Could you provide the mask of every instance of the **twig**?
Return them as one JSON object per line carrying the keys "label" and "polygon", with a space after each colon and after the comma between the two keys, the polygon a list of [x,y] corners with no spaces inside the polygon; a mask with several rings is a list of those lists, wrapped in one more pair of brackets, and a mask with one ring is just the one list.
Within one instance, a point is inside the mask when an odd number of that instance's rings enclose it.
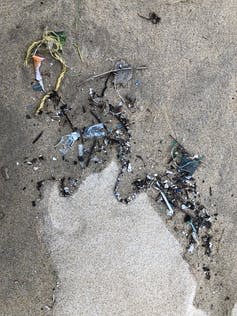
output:
{"label": "twig", "polygon": [[82,64],[84,62],[83,57],[80,50],[79,45],[75,43],[73,43],[73,45],[76,49],[79,56],[79,59],[80,57]]}
{"label": "twig", "polygon": [[61,106],[60,108],[62,112],[62,113],[66,119],[69,124],[69,125],[73,132],[74,130],[75,132],[75,128],[72,123],[70,119],[69,118],[69,117],[65,111],[66,105]]}
{"label": "twig", "polygon": [[96,119],[98,123],[102,123],[101,119],[100,119],[96,113],[91,110],[90,111],[90,112],[95,119]]}
{"label": "twig", "polygon": [[93,80],[97,78],[102,77],[108,74],[115,73],[122,71],[131,70],[141,70],[149,68],[146,66],[141,66],[134,68],[130,67],[118,69],[114,69],[104,72],[103,73],[92,76],[87,79],[79,84],[79,86],[82,85],[87,82]]}
{"label": "twig", "polygon": [[[94,111],[90,110],[90,112],[95,119],[96,119],[98,123],[102,123],[101,119],[99,117]],[[108,129],[107,126],[103,123],[104,127],[104,128],[108,133]]]}
{"label": "twig", "polygon": [[105,81],[104,86],[101,93],[100,97],[102,97],[103,99],[106,90],[108,86],[108,82],[111,75],[111,73],[109,73]]}
{"label": "twig", "polygon": [[219,237],[216,251],[217,255],[219,252],[220,243],[223,236],[224,232],[225,229],[222,229],[222,231],[220,235],[220,239]]}
{"label": "twig", "polygon": [[94,151],[95,146],[97,141],[95,140],[94,139],[92,146],[91,146],[88,158],[86,162],[86,167],[88,167],[91,159],[91,157]]}
{"label": "twig", "polygon": [[125,104],[125,100],[124,99],[121,95],[118,88],[117,89],[117,85],[114,84],[115,90],[118,96],[122,102],[124,104]]}
{"label": "twig", "polygon": [[41,131],[35,138],[32,142],[32,144],[35,144],[40,138],[43,134],[43,131]]}

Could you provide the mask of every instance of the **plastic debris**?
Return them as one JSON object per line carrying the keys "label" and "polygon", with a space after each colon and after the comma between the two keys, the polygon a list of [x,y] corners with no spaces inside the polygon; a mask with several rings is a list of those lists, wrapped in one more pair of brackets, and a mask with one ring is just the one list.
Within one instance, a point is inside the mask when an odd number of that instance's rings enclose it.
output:
{"label": "plastic debris", "polygon": [[66,197],[72,195],[74,191],[75,191],[78,184],[78,179],[73,178],[69,177],[67,178],[63,177],[60,182],[60,190],[63,196]]}
{"label": "plastic debris", "polygon": [[33,91],[42,92],[43,90],[41,84],[38,82],[36,82],[32,84],[32,87]]}
{"label": "plastic debris", "polygon": [[79,144],[78,147],[78,158],[81,168],[84,168],[85,167],[84,160],[84,148],[83,144]]}
{"label": "plastic debris", "polygon": [[194,251],[195,247],[193,243],[191,244],[190,245],[187,250],[191,255]]}
{"label": "plastic debris", "polygon": [[178,166],[178,171],[184,175],[186,177],[191,178],[194,173],[199,166],[201,162],[202,161],[198,158],[191,158],[187,155],[183,155],[180,162]]}
{"label": "plastic debris", "polygon": [[96,164],[100,164],[104,162],[104,161],[96,156],[95,155],[92,159],[91,157],[91,161],[95,163]]}
{"label": "plastic debris", "polygon": [[177,169],[177,170],[181,175],[183,178],[190,179],[194,173],[200,165],[202,161],[202,158],[198,157],[198,155],[196,155],[192,157],[185,149],[182,145],[177,142],[177,140],[172,137],[173,141],[173,144],[171,150],[171,159],[175,161]]}
{"label": "plastic debris", "polygon": [[121,70],[114,73],[114,84],[115,86],[120,85],[125,86],[128,82],[128,81],[132,79],[132,70],[131,65],[127,63],[123,60],[122,60],[115,62],[115,70]]}
{"label": "plastic debris", "polygon": [[25,65],[27,66],[31,57],[33,58],[35,67],[35,76],[37,81],[39,81],[42,87],[43,91],[45,91],[44,88],[41,75],[39,71],[40,64],[43,57],[36,56],[36,54],[42,46],[45,46],[52,58],[57,61],[61,64],[61,71],[57,78],[55,85],[53,90],[46,93],[42,98],[36,110],[36,114],[39,114],[43,109],[47,100],[51,98],[53,91],[57,91],[60,89],[62,81],[64,77],[67,70],[66,64],[62,56],[62,50],[65,43],[66,37],[65,32],[60,32],[46,31],[40,40],[34,42],[28,47],[25,59]]}
{"label": "plastic debris", "polygon": [[93,125],[86,128],[83,133],[83,138],[101,138],[105,136],[106,136],[105,128],[103,123],[98,123],[100,124]]}
{"label": "plastic debris", "polygon": [[137,79],[135,82],[135,85],[138,87],[140,87],[142,84],[141,80]]}
{"label": "plastic debris", "polygon": [[127,166],[127,170],[130,174],[132,171],[132,166],[130,162],[129,162]]}
{"label": "plastic debris", "polygon": [[75,142],[76,141],[80,138],[80,133],[78,132],[73,132],[69,134],[62,137],[60,141],[55,147],[59,147],[59,150],[62,155],[65,156],[71,148]]}
{"label": "plastic debris", "polygon": [[161,190],[161,186],[159,182],[157,181],[156,180],[156,184],[155,188],[157,188],[159,190],[162,197],[168,209],[167,212],[167,216],[172,217],[174,215],[174,211],[164,192]]}
{"label": "plastic debris", "polygon": [[41,88],[43,89],[41,90],[45,92],[44,85],[43,86],[43,81],[40,71],[41,64],[42,62],[45,58],[35,55],[32,56],[32,57],[34,64],[35,76],[35,80],[39,83]]}
{"label": "plastic debris", "polygon": [[[62,137],[60,141],[55,147],[59,147],[59,150],[62,155],[65,156],[71,148],[75,142],[76,141],[80,139],[81,135],[80,131],[75,131],[71,133]],[[105,127],[103,123],[98,123],[100,124],[93,125],[85,128],[85,129],[83,133],[83,139],[101,138],[105,136],[106,136],[106,134]],[[79,162],[81,158],[82,160],[83,152],[83,146],[81,143],[78,148],[78,152]]]}

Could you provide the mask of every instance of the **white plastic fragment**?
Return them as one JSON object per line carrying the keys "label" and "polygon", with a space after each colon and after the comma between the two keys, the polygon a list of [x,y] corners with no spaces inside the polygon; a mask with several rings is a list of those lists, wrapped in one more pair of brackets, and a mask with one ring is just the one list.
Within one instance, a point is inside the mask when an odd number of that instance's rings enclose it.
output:
{"label": "white plastic fragment", "polygon": [[128,163],[127,168],[127,170],[129,173],[132,172],[132,167],[131,163]]}
{"label": "white plastic fragment", "polygon": [[195,248],[193,243],[191,244],[190,245],[188,249],[188,251],[191,255],[192,254]]}

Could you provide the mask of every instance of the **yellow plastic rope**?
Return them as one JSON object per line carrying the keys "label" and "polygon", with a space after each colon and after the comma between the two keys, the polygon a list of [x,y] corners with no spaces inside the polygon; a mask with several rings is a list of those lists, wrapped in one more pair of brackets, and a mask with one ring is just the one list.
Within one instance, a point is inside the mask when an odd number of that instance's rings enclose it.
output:
{"label": "yellow plastic rope", "polygon": [[61,72],[58,77],[55,85],[55,89],[53,90],[58,91],[61,85],[63,79],[67,70],[67,67],[64,60],[63,60],[59,54],[55,53],[54,53],[53,57],[61,63],[62,68]]}
{"label": "yellow plastic rope", "polygon": [[43,110],[46,100],[50,98],[51,96],[52,91],[48,92],[48,93],[44,95],[40,101],[40,102],[37,108],[35,113],[38,114]]}
{"label": "yellow plastic rope", "polygon": [[[57,78],[54,90],[57,91],[60,89],[62,82],[63,79],[67,70],[67,67],[65,62],[61,55],[62,47],[59,36],[55,33],[51,31],[46,31],[43,35],[42,39],[38,41],[33,42],[28,48],[26,54],[25,61],[24,59],[24,64],[27,66],[31,57],[36,54],[37,51],[44,43],[51,56],[61,64],[61,71]],[[45,105],[45,102],[50,98],[52,91],[49,91],[44,95],[40,101],[39,105],[36,110],[36,114],[37,114],[42,111]]]}
{"label": "yellow plastic rope", "polygon": [[26,56],[24,61],[24,65],[27,66],[28,66],[30,57],[31,57],[33,49],[34,49],[38,46],[41,45],[42,40],[34,42],[29,46],[29,48],[27,50]]}

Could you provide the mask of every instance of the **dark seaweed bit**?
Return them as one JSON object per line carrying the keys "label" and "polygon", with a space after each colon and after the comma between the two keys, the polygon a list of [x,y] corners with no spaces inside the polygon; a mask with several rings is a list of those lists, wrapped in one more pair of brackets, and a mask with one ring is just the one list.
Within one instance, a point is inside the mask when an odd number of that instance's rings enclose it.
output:
{"label": "dark seaweed bit", "polygon": [[104,87],[103,87],[101,92],[100,97],[103,98],[106,90],[108,86],[108,82],[112,74],[113,73],[109,73],[104,83]]}
{"label": "dark seaweed bit", "polygon": [[70,196],[70,193],[68,189],[67,191],[67,187],[65,185],[65,180],[66,180],[64,176],[62,179],[61,177],[60,184],[60,191],[64,197]]}
{"label": "dark seaweed bit", "polygon": [[90,149],[88,157],[86,163],[86,167],[88,167],[93,153],[97,142],[95,138],[93,142],[93,143]]}
{"label": "dark seaweed bit", "polygon": [[211,236],[208,234],[204,235],[206,236],[202,236],[202,247],[206,248],[205,249],[204,251],[205,255],[210,256],[211,252],[211,242],[212,236]]}
{"label": "dark seaweed bit", "polygon": [[149,17],[147,17],[143,16],[138,13],[138,16],[149,21],[151,21],[152,24],[156,24],[160,23],[161,19],[155,12],[150,12],[149,15]]}
{"label": "dark seaweed bit", "polygon": [[189,214],[185,214],[184,219],[185,224],[186,223],[191,221],[192,219],[190,215]]}
{"label": "dark seaweed bit", "polygon": [[41,188],[43,184],[44,180],[41,180],[37,182],[36,185],[37,190],[40,191]]}
{"label": "dark seaweed bit", "polygon": [[67,113],[66,114],[67,105],[65,104],[63,104],[60,108],[63,115],[67,121],[72,131],[78,130],[76,129],[78,128],[74,127],[74,126]]}
{"label": "dark seaweed bit", "polygon": [[40,139],[43,134],[43,131],[41,131],[34,139],[32,142],[32,144],[34,144]]}
{"label": "dark seaweed bit", "polygon": [[204,265],[203,264],[203,269],[205,276],[206,279],[209,280],[210,280],[211,276],[210,272],[210,268]]}
{"label": "dark seaweed bit", "polygon": [[212,187],[210,185],[209,190],[209,195],[212,196]]}

